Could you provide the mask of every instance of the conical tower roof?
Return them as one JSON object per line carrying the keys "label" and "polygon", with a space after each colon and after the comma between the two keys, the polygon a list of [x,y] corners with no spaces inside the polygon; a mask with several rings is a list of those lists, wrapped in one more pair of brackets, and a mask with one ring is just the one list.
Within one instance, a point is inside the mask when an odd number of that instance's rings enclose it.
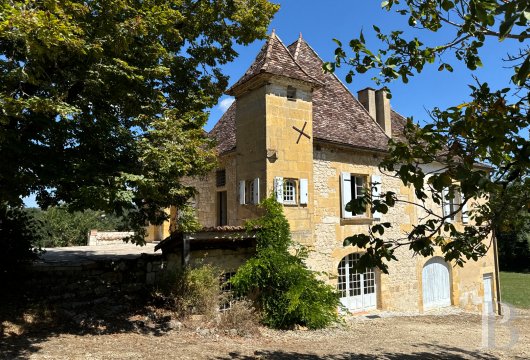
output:
{"label": "conical tower roof", "polygon": [[273,31],[251,65],[245,73],[226,93],[233,95],[245,84],[263,74],[282,76],[306,82],[316,86],[320,85],[319,81],[308,74],[294,59],[292,55],[287,48],[273,30]]}

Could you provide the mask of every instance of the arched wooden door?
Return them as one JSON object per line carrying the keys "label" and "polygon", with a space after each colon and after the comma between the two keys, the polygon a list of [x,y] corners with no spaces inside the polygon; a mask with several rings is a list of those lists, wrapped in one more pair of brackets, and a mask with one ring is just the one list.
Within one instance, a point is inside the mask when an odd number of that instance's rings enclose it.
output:
{"label": "arched wooden door", "polygon": [[358,311],[375,309],[377,304],[376,297],[376,289],[375,272],[374,268],[367,269],[363,272],[356,271],[355,266],[361,254],[353,253],[344,257],[339,264],[338,269],[338,288],[342,305],[351,311]]}
{"label": "arched wooden door", "polygon": [[429,260],[424,266],[422,272],[423,304],[425,310],[436,308],[450,306],[451,304],[450,289],[450,276],[449,267],[443,259],[439,257],[436,257]]}

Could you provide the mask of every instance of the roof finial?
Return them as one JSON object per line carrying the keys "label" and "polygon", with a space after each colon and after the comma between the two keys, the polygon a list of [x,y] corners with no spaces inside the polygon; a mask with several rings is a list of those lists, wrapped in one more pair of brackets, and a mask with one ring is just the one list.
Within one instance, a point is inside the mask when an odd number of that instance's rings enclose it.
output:
{"label": "roof finial", "polygon": [[299,39],[302,39],[302,32],[300,32],[299,35]]}
{"label": "roof finial", "polygon": [[271,37],[275,36],[275,28],[273,28],[271,33]]}

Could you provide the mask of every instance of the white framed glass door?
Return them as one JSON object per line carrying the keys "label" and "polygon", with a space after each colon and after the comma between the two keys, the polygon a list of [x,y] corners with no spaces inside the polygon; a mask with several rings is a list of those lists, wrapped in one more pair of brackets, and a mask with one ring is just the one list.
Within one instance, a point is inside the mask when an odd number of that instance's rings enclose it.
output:
{"label": "white framed glass door", "polygon": [[338,288],[342,305],[351,311],[358,311],[375,309],[377,304],[376,299],[376,289],[375,272],[374,268],[369,268],[362,272],[358,272],[355,267],[361,255],[357,253],[353,253],[344,257],[339,264],[338,269]]}

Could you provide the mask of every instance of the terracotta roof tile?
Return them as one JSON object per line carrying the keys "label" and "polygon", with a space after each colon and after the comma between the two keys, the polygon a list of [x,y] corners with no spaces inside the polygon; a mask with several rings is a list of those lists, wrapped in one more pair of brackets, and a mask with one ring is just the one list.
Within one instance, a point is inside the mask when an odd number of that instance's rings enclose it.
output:
{"label": "terracotta roof tile", "polygon": [[216,147],[218,154],[222,154],[230,151],[236,148],[236,127],[235,122],[236,104],[235,100],[212,129],[209,134],[217,141]]}
{"label": "terracotta roof tile", "polygon": [[316,53],[303,39],[299,39],[288,47],[298,63],[313,77],[325,85],[313,91],[313,131],[315,139],[323,140],[363,148],[368,148],[383,151],[387,149],[388,138],[381,127],[371,117],[360,103],[334,74],[325,74],[322,69],[323,61]]}
{"label": "terracotta roof tile", "polygon": [[234,90],[252,78],[262,73],[284,76],[312,83],[319,83],[315,79],[310,76],[294,59],[290,52],[279,38],[273,31],[249,68],[245,73],[226,93],[233,93]]}
{"label": "terracotta roof tile", "polygon": [[404,128],[407,122],[407,119],[400,114],[393,110],[392,109],[391,114],[391,115],[392,137],[400,140],[403,141],[405,140],[404,133],[403,135]]}
{"label": "terracotta roof tile", "polygon": [[[312,81],[320,85],[313,90],[313,131],[315,140],[326,141],[361,148],[383,151],[387,150],[388,138],[382,129],[340,80],[333,74],[324,74],[322,70],[323,61],[317,54],[301,37],[289,47],[285,47],[279,38],[273,33],[258,54],[254,62],[243,76],[231,89],[241,85],[253,77],[263,72],[279,75],[306,81]],[[217,149],[220,155],[236,148],[235,114],[237,101],[235,101],[220,119],[210,133],[217,141]],[[391,115],[393,136],[400,136],[406,119],[392,110]]]}

